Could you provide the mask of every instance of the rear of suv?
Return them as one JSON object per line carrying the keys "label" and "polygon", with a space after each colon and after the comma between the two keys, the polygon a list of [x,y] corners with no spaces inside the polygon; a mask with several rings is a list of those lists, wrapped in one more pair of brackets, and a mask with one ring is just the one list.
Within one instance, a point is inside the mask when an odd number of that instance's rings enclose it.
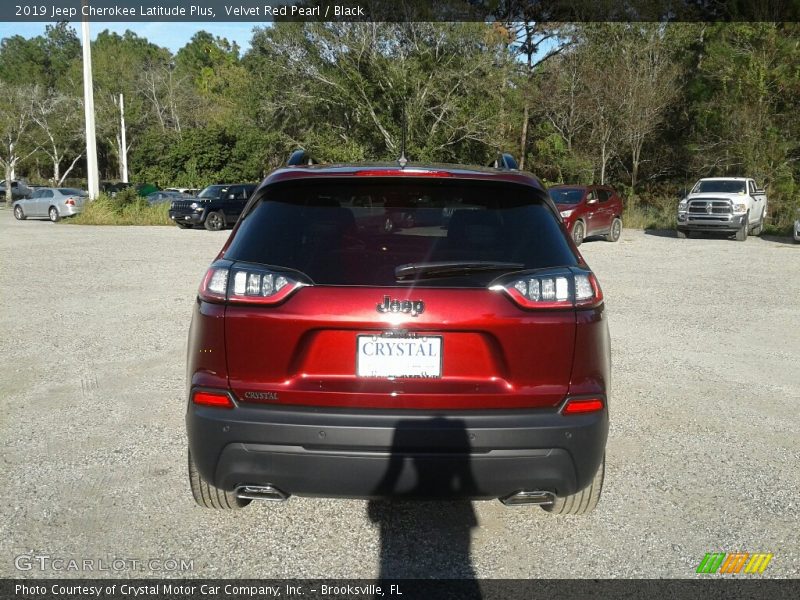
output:
{"label": "rear of suv", "polygon": [[[347,165],[286,167],[271,174],[254,193],[234,231],[202,280],[190,327],[187,366],[189,477],[194,499],[204,507],[238,509],[253,500],[286,500],[290,495],[359,498],[435,498],[500,499],[506,504],[537,504],[554,513],[582,514],[595,508],[602,488],[608,423],[609,338],[601,287],[567,233],[557,209],[536,177],[512,169],[448,166]],[[382,227],[383,215],[414,214],[400,226]]]}
{"label": "rear of suv", "polygon": [[169,208],[169,218],[180,228],[191,228],[197,226],[203,226],[209,230],[216,231],[221,230],[236,223],[246,204],[248,199],[257,186],[253,184],[219,184],[207,186],[196,197],[172,201]]}

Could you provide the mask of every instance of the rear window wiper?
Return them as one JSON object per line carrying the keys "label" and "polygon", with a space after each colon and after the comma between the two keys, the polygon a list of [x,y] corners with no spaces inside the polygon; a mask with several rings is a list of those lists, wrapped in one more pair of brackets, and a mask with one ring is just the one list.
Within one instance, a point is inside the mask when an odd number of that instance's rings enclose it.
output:
{"label": "rear window wiper", "polygon": [[394,272],[396,279],[402,279],[413,276],[420,277],[429,276],[461,274],[474,272],[497,271],[512,271],[524,269],[525,265],[521,263],[485,261],[441,261],[437,262],[422,262],[400,265],[395,268]]}

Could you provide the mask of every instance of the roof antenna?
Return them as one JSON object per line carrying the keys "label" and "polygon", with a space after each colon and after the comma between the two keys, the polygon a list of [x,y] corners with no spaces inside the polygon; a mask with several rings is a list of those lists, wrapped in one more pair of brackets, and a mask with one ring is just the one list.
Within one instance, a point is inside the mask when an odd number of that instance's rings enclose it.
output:
{"label": "roof antenna", "polygon": [[401,154],[397,162],[400,165],[401,169],[405,167],[408,162],[408,160],[405,154],[406,143],[407,127],[406,115],[405,110],[405,105],[402,108],[402,124],[401,147]]}

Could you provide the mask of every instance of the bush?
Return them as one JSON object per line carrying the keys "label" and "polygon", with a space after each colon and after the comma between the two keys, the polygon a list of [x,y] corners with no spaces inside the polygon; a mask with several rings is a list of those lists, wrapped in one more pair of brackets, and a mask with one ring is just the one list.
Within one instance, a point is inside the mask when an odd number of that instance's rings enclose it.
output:
{"label": "bush", "polygon": [[143,198],[138,197],[135,190],[130,189],[119,193],[113,198],[103,195],[85,205],[82,213],[73,218],[62,221],[66,223],[84,225],[173,225],[168,215],[169,203],[164,203],[152,206]]}

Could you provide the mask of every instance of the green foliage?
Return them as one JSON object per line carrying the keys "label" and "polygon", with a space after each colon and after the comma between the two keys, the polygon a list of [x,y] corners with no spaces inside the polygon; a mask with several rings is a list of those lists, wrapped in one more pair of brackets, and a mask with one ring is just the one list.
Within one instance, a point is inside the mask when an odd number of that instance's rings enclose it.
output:
{"label": "green foliage", "polygon": [[[676,192],[704,175],[748,175],[768,185],[769,225],[780,230],[792,222],[800,193],[800,26],[796,23],[576,23],[572,24],[398,23],[320,23],[278,22],[267,28],[256,28],[246,54],[230,41],[201,30],[174,55],[133,32],[101,32],[92,45],[101,179],[120,179],[119,94],[124,94],[131,180],[159,185],[200,187],[217,182],[258,181],[300,146],[325,162],[392,160],[398,158],[403,120],[408,123],[406,153],[410,160],[486,164],[501,150],[516,154],[525,146],[525,166],[545,180],[568,183],[609,182],[626,195],[626,225],[672,226]],[[33,39],[11,36],[0,41],[0,150],[14,137],[15,156],[0,157],[7,164],[14,158],[17,175],[41,182],[51,177],[57,161],[65,171],[82,150],[82,80],[80,43],[72,25],[60,22]],[[30,92],[49,106],[48,123],[61,158],[52,160],[49,136],[30,120],[20,130],[18,116],[25,113]],[[118,211],[148,213],[132,199],[108,205]],[[85,180],[84,161],[79,159],[69,177]],[[91,209],[99,215],[105,205],[101,202]],[[536,65],[545,50],[551,57]]]}
{"label": "green foliage", "polygon": [[128,189],[119,193],[114,197],[103,195],[93,201],[86,204],[82,213],[69,219],[64,219],[64,223],[84,225],[173,225],[168,214],[169,207],[168,202],[152,206],[145,200],[138,197],[134,191]]}

